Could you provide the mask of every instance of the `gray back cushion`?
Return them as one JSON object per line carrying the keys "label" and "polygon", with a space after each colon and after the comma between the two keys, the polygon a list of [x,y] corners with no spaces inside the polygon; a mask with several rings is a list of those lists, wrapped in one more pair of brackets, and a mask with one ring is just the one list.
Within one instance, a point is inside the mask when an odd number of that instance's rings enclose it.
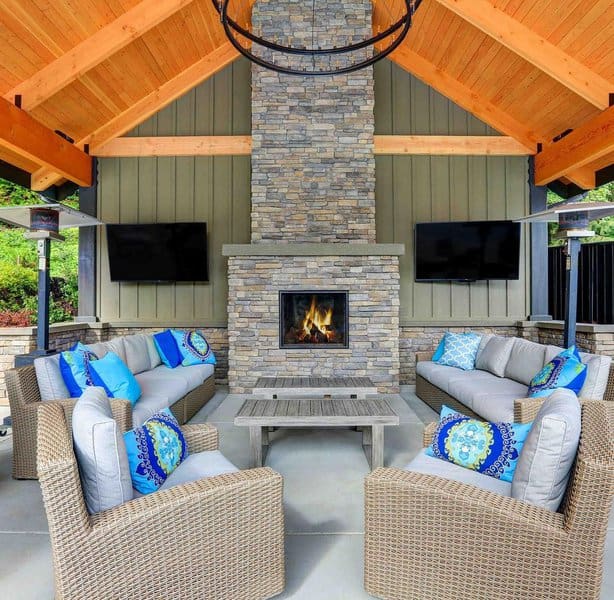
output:
{"label": "gray back cushion", "polygon": [[513,478],[511,492],[514,498],[554,511],[558,509],[565,492],[579,443],[581,424],[581,413],[580,404],[574,392],[567,389],[558,389],[545,400],[535,419],[521,451]]}
{"label": "gray back cushion", "polygon": [[148,349],[150,364],[150,369],[153,369],[163,363],[155,345],[153,334],[146,334],[146,341]]}
{"label": "gray back cushion", "polygon": [[122,432],[113,418],[110,403],[103,388],[88,387],[76,402],[72,417],[72,429],[74,446],[80,472],[84,497],[88,511],[92,514],[112,508],[134,498],[127,454]]}
{"label": "gray back cushion", "polygon": [[119,356],[124,363],[126,363],[126,352],[123,337],[116,337],[112,339],[103,343],[107,350],[113,352]]}
{"label": "gray back cushion", "polygon": [[531,341],[519,338],[513,338],[514,342],[509,359],[505,368],[505,376],[528,386],[533,377],[544,367],[545,346]]}
{"label": "gray back cushion", "polygon": [[107,354],[109,350],[107,346],[106,346],[104,342],[99,342],[95,343],[86,345],[88,349],[95,354],[98,359],[102,358]]}
{"label": "gray back cushion", "polygon": [[59,364],[60,354],[47,357],[41,357],[34,360],[34,367],[41,398],[41,400],[46,401],[65,399],[70,398],[70,394],[65,384],[61,374]]}
{"label": "gray back cushion", "polygon": [[492,336],[488,341],[476,361],[476,368],[482,370],[487,371],[499,377],[504,377],[505,373],[505,369],[509,359],[514,343],[514,338],[497,336]]}
{"label": "gray back cushion", "polygon": [[147,340],[147,336],[143,334],[135,334],[123,338],[124,345],[126,356],[126,363],[132,373],[137,374],[151,369]]}

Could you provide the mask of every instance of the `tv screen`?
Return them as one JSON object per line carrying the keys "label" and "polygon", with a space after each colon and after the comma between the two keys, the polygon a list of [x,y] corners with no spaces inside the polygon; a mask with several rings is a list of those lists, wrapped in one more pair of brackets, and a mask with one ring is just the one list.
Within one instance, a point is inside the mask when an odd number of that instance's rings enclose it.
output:
{"label": "tv screen", "polygon": [[111,281],[172,282],[189,282],[208,281],[206,223],[139,224],[115,224],[106,226],[110,273]]}
{"label": "tv screen", "polygon": [[415,224],[415,281],[449,281],[504,280],[519,279],[520,234],[520,224],[509,221],[474,221],[470,222],[424,223]]}

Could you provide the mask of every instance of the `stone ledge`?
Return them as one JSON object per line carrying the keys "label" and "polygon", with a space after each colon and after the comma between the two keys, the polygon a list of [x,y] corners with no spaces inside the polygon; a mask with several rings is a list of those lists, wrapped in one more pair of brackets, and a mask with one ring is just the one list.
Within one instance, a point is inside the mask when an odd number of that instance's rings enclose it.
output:
{"label": "stone ledge", "polygon": [[[614,333],[614,325],[610,324],[577,323],[576,328],[578,332],[587,333]],[[563,330],[565,324],[561,321],[543,321],[535,324],[539,329]]]}
{"label": "stone ledge", "polygon": [[222,256],[270,256],[274,257],[285,256],[401,256],[405,254],[405,244],[374,244],[352,243],[259,243],[257,244],[227,244],[222,247]]}

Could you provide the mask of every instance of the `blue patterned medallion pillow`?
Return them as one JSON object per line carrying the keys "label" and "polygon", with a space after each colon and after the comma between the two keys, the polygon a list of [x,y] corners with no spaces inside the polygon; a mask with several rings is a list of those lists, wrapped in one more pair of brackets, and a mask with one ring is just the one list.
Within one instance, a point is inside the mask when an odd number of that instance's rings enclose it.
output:
{"label": "blue patterned medallion pillow", "polygon": [[521,450],[532,424],[500,423],[492,423],[472,419],[455,411],[444,405],[441,411],[440,420],[435,432],[432,445],[425,450],[426,454],[493,477],[511,483]]}
{"label": "blue patterned medallion pillow", "polygon": [[168,409],[164,409],[155,414],[142,425],[124,434],[133,487],[142,494],[154,493],[188,455],[188,450],[186,441],[176,419]]}
{"label": "blue patterned medallion pillow", "polygon": [[456,367],[465,370],[473,370],[475,367],[475,362],[481,339],[480,335],[473,333],[455,333],[447,332],[444,337],[444,349],[442,354],[439,359],[433,361],[442,365]]}
{"label": "blue patterned medallion pillow", "polygon": [[571,390],[578,394],[582,388],[586,379],[587,373],[587,367],[581,361],[578,351],[574,345],[556,356],[541,369],[530,382],[528,393],[528,397],[542,397],[549,396],[556,388],[566,388]]}
{"label": "blue patterned medallion pillow", "polygon": [[166,330],[153,335],[155,345],[162,361],[167,367],[174,368],[180,365],[182,360],[182,356],[176,342],[171,330]]}
{"label": "blue patterned medallion pillow", "polygon": [[138,382],[130,370],[117,354],[113,352],[108,352],[103,358],[91,362],[89,366],[92,381],[94,385],[104,388],[109,398],[116,398],[129,399],[133,407],[141,395],[141,389]]}
{"label": "blue patterned medallion pillow", "polygon": [[182,358],[181,362],[182,366],[189,366],[199,364],[216,364],[216,359],[210,346],[204,336],[200,333],[196,331],[184,331],[171,329],[173,335]]}
{"label": "blue patterned medallion pillow", "polygon": [[62,352],[59,359],[59,365],[61,374],[71,397],[75,398],[80,397],[86,387],[94,385],[92,381],[89,366],[90,361],[95,361],[98,357],[79,341],[70,350]]}

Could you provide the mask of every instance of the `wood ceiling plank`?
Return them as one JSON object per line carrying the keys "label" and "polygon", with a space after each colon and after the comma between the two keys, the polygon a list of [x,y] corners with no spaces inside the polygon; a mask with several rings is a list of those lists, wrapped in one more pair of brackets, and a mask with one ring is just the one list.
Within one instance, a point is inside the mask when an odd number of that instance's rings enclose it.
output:
{"label": "wood ceiling plank", "polygon": [[0,99],[0,145],[10,151],[16,153],[27,160],[53,169],[65,177],[81,185],[87,186],[91,185],[92,175],[92,158],[37,121],[25,112],[4,99]]}
{"label": "wood ceiling plank", "polygon": [[441,4],[473,25],[561,83],[598,108],[603,109],[609,106],[609,94],[613,88],[609,82],[535,32],[497,8],[489,0],[436,0]]}
{"label": "wood ceiling plank", "polygon": [[[226,43],[207,55],[152,92],[143,97],[128,109],[104,125],[80,140],[77,145],[90,144],[92,154],[96,154],[96,148],[129,131],[176,99],[214,74],[225,67],[237,58],[239,54],[230,42]],[[51,169],[41,169],[32,176],[32,189],[43,190],[57,182],[61,177]]]}
{"label": "wood ceiling plank", "polygon": [[23,110],[31,110],[64,88],[113,54],[193,1],[194,0],[142,0],[139,4],[55,60],[29,79],[21,83],[5,95],[6,98],[12,98],[21,94]]}
{"label": "wood ceiling plank", "polygon": [[596,117],[585,123],[560,140],[545,147],[542,152],[538,153],[535,160],[535,180],[537,185],[543,185],[563,176],[569,176],[570,172],[597,161],[602,157],[614,152],[614,106],[602,112]]}

